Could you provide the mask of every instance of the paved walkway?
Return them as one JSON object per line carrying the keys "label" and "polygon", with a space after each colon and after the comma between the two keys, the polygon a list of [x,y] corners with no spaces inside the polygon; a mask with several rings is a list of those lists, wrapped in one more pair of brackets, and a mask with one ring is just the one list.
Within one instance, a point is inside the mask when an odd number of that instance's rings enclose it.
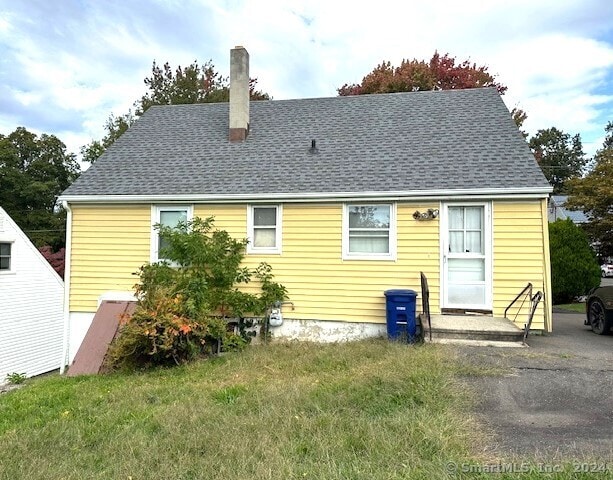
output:
{"label": "paved walkway", "polygon": [[529,349],[453,347],[460,357],[479,364],[502,367],[509,371],[508,375],[489,377],[470,377],[466,380],[476,391],[480,399],[476,414],[491,428],[492,438],[489,446],[490,454],[509,458],[516,454],[525,458],[533,455],[540,459],[598,459],[609,462],[613,477],[613,335],[596,336],[583,323],[583,314],[555,313],[554,318],[554,333],[544,336],[528,336]]}

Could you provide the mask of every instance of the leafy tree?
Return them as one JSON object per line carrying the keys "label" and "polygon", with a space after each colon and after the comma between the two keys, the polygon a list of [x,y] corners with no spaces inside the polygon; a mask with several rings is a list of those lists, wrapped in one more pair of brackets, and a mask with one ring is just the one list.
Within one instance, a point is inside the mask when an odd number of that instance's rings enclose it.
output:
{"label": "leafy tree", "polygon": [[436,90],[462,89],[484,87],[495,87],[502,95],[508,88],[496,81],[494,76],[489,73],[487,66],[478,66],[468,60],[460,62],[446,54],[442,56],[436,51],[429,62],[415,59],[411,60],[403,59],[398,67],[393,66],[389,61],[385,61],[374,68],[372,72],[366,75],[360,84],[345,84],[337,90],[340,96],[368,94]]}
{"label": "leafy tree", "polygon": [[515,123],[523,137],[526,138],[528,137],[528,133],[523,130],[522,129],[523,124],[527,118],[527,114],[524,110],[517,107],[514,107],[511,111],[511,115]]}
{"label": "leafy tree", "polygon": [[[274,281],[270,266],[262,263],[255,270],[241,266],[247,241],[233,239],[226,231],[213,229],[213,217],[205,219],[195,218],[191,221],[181,223],[175,228],[156,226],[164,243],[161,253],[170,263],[148,264],[140,268],[140,282],[136,288],[139,301],[133,316],[124,320],[120,333],[110,348],[108,359],[112,366],[146,366],[182,363],[217,351],[218,345],[228,348],[245,346],[251,335],[238,336],[227,332],[225,318],[263,317],[275,302],[284,300],[287,294],[286,289]],[[238,288],[254,280],[259,284],[259,293],[247,293]]]}
{"label": "leafy tree", "polygon": [[552,277],[552,291],[554,303],[565,303],[573,301],[575,297],[586,294],[590,289],[600,284],[600,269],[594,252],[590,246],[586,234],[569,219],[565,220],[558,220],[549,224],[550,250]]}
{"label": "leafy tree", "polygon": [[603,144],[603,148],[596,153],[594,167],[585,177],[573,179],[569,183],[570,194],[566,206],[570,208],[584,211],[589,221],[583,226],[602,259],[613,255],[613,123],[609,122],[605,129],[608,134]]}
{"label": "leafy tree", "polygon": [[[211,59],[200,66],[197,60],[185,68],[179,66],[174,70],[167,61],[161,68],[154,60],[151,75],[143,80],[148,90],[140,99],[134,102],[135,113],[129,112],[124,115],[116,117],[111,115],[105,125],[106,134],[102,140],[95,140],[81,148],[82,160],[92,163],[134,123],[147,109],[154,105],[168,105],[225,102],[229,102],[229,80],[216,71]],[[270,100],[269,94],[256,90],[257,79],[250,79],[250,100]]]}
{"label": "leafy tree", "polygon": [[[137,115],[142,115],[151,105],[164,105],[229,102],[229,80],[217,72],[211,60],[200,66],[196,59],[192,64],[184,68],[179,65],[174,72],[167,61],[161,69],[154,60],[152,68],[152,76],[143,80],[149,91],[135,103]],[[266,100],[270,99],[268,94],[255,90],[257,79],[250,79],[250,100]]]}
{"label": "leafy tree", "polygon": [[87,162],[92,163],[113,143],[137,120],[130,110],[128,113],[117,117],[112,114],[107,120],[105,125],[106,135],[100,140],[94,140],[87,145],[81,147],[82,160]]}
{"label": "leafy tree", "polygon": [[40,246],[49,245],[56,249],[63,247],[65,242],[65,213],[57,203],[57,196],[73,182],[79,174],[80,168],[74,154],[67,153],[65,144],[53,135],[42,134],[40,137],[19,126],[15,131],[6,136],[0,134],[0,203],[35,245]]}
{"label": "leafy tree", "polygon": [[564,193],[566,189],[566,183],[569,179],[579,177],[587,163],[587,159],[583,151],[580,135],[576,134],[572,137],[554,127],[547,129],[541,129],[529,140],[529,145],[535,156],[536,160],[550,184],[554,187],[554,193]]}
{"label": "leafy tree", "polygon": [[40,247],[39,251],[57,273],[64,279],[65,263],[65,248],[61,248],[56,252],[54,252],[51,246],[45,245],[47,246]]}

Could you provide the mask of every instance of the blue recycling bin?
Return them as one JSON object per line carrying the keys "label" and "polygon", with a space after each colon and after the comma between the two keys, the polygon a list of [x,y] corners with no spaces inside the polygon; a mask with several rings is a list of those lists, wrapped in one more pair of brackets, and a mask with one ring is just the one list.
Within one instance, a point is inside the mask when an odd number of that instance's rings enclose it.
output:
{"label": "blue recycling bin", "polygon": [[417,293],[412,290],[394,289],[384,291],[386,299],[386,314],[387,332],[389,340],[405,340],[410,343],[417,341],[420,335],[416,320],[416,301]]}

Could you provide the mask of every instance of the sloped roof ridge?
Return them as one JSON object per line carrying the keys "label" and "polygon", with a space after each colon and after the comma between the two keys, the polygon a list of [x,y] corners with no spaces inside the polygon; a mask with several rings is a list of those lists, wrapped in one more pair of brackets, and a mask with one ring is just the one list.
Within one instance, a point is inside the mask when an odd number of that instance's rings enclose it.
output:
{"label": "sloped roof ridge", "polygon": [[[548,189],[547,183],[497,91],[493,88],[389,93],[354,96],[254,101],[251,105],[250,132],[245,142],[228,142],[228,103],[218,103],[151,107],[107,152],[66,191],[64,195],[164,195],[183,194],[199,196],[229,195],[304,194],[335,192],[457,191],[471,189]],[[318,155],[309,153],[312,138],[317,141]]]}

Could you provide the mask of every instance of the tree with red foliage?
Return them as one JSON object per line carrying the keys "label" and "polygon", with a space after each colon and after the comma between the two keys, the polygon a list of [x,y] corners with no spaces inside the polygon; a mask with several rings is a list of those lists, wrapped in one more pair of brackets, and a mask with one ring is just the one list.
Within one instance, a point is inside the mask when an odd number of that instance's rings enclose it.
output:
{"label": "tree with red foliage", "polygon": [[485,87],[495,87],[501,95],[506,91],[507,87],[496,81],[495,77],[488,72],[488,66],[478,66],[468,60],[460,62],[446,54],[442,56],[436,51],[429,62],[415,59],[411,60],[403,59],[399,67],[395,67],[388,61],[384,61],[371,72],[365,76],[360,84],[345,84],[337,90],[340,96],[401,92],[436,90],[463,89]]}
{"label": "tree with red foliage", "polygon": [[39,248],[40,253],[42,254],[56,272],[64,279],[65,261],[65,250],[63,247],[56,252],[54,252],[51,246],[44,246]]}

